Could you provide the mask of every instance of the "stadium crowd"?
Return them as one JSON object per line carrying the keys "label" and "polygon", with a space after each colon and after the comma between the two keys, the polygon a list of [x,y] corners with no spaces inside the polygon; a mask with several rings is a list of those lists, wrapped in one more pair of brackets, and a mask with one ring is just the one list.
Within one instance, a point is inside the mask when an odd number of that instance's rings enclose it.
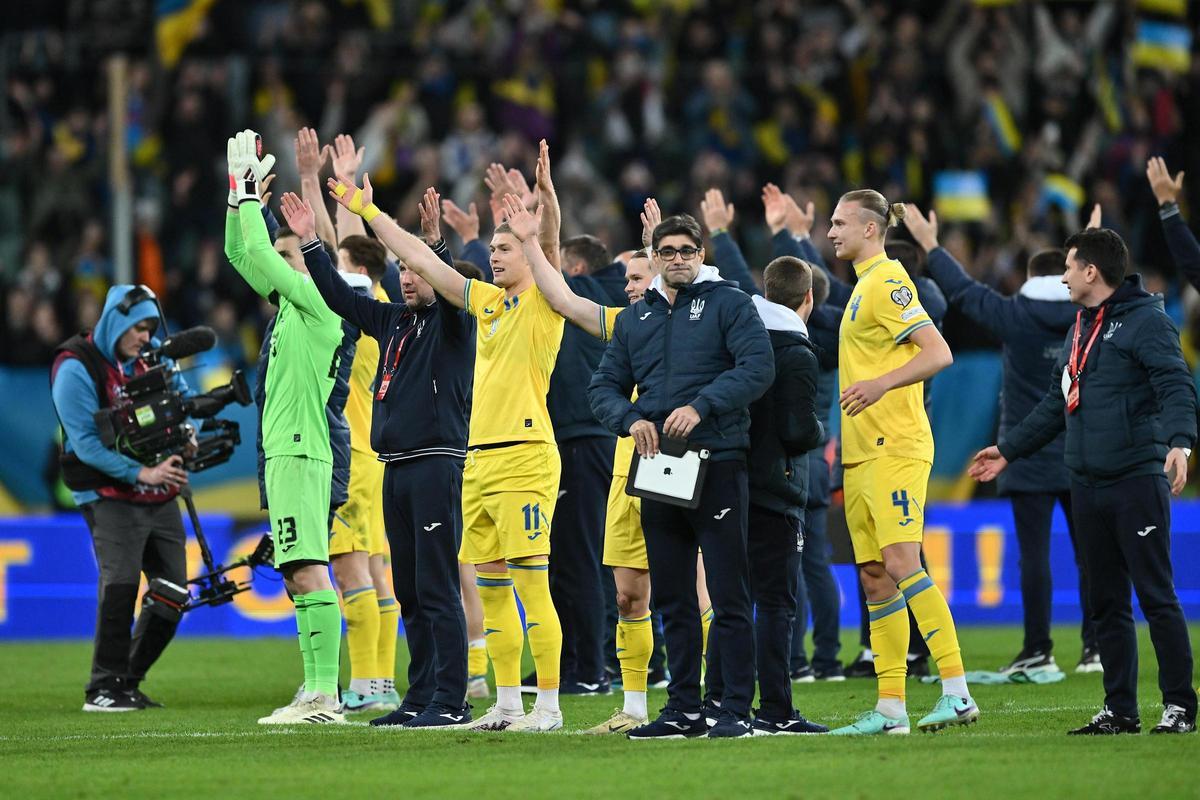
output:
{"label": "stadium crowd", "polygon": [[[166,296],[169,316],[184,325],[207,321],[221,334],[222,356],[236,367],[253,360],[264,311],[230,276],[220,252],[220,230],[206,206],[222,186],[221,132],[250,124],[275,142],[310,124],[325,142],[346,131],[365,147],[380,201],[404,226],[416,227],[417,198],[431,184],[465,208],[472,199],[486,209],[482,172],[494,160],[532,176],[536,141],[545,135],[557,152],[564,236],[591,232],[617,252],[636,240],[641,202],[653,193],[665,207],[696,212],[705,190],[719,187],[737,210],[738,236],[756,268],[764,264],[770,236],[757,210],[760,187],[768,180],[817,207],[816,242],[836,196],[854,185],[878,186],[885,196],[930,205],[935,175],[944,169],[984,172],[992,210],[981,221],[951,226],[943,241],[972,274],[1008,294],[1016,290],[1027,256],[1078,226],[1078,209],[1041,200],[1045,176],[1063,173],[1104,208],[1104,223],[1122,233],[1180,324],[1185,315],[1143,172],[1148,153],[1162,153],[1174,168],[1200,174],[1179,133],[1198,116],[1196,73],[1132,68],[1135,18],[1118,4],[1054,3],[981,8],[970,2],[704,3],[506,7],[485,3],[404,3],[389,27],[376,27],[366,5],[300,0],[243,8],[218,2],[176,68],[167,71],[152,56],[133,61],[126,113],[134,182],[136,276]],[[0,273],[3,277],[3,363],[48,364],[55,343],[74,330],[94,324],[112,274],[108,211],[105,78],[87,36],[44,30],[6,34],[3,161],[6,179],[0,189]],[[955,350],[995,344],[952,311],[945,332]],[[279,184],[295,187],[295,167],[282,159]],[[1200,313],[1192,312],[1186,328],[1199,329]]]}

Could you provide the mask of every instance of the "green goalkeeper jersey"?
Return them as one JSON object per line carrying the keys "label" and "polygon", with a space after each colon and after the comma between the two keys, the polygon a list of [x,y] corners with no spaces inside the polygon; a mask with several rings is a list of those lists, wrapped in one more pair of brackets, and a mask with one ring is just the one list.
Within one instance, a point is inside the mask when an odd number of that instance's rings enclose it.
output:
{"label": "green goalkeeper jersey", "polygon": [[238,213],[227,213],[225,250],[227,256],[236,269],[257,293],[265,298],[277,295],[279,309],[271,339],[270,355],[265,382],[265,402],[262,414],[263,450],[266,458],[278,456],[302,456],[332,464],[330,437],[325,406],[335,382],[338,366],[337,349],[343,336],[340,318],[327,306],[309,277],[294,270],[272,247],[259,202],[244,201]]}

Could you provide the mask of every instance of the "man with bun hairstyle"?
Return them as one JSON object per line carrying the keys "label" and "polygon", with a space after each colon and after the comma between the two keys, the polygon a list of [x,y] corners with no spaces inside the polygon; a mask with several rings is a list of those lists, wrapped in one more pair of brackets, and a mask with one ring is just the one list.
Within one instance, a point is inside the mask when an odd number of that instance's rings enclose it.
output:
{"label": "man with bun hairstyle", "polygon": [[889,258],[884,248],[886,230],[904,218],[904,204],[890,204],[875,190],[855,190],[842,196],[833,213],[828,235],[837,257],[851,261],[858,279],[842,319],[839,341],[839,371],[846,517],[867,601],[879,694],[877,705],[851,724],[833,731],[833,735],[907,734],[910,729],[905,703],[906,657],[910,638],[906,608],[910,608],[938,666],[944,693],[932,711],[917,723],[923,731],[976,721],[980,713],[968,691],[954,623],[945,598],[920,565],[925,497],[934,450],[931,428],[924,408],[922,383],[952,363],[952,352],[921,305],[914,282],[899,262]]}

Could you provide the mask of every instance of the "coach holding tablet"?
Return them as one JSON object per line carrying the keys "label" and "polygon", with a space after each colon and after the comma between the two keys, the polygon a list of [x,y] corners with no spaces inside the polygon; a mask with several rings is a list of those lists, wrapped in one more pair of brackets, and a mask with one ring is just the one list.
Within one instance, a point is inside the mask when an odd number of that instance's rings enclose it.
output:
{"label": "coach holding tablet", "polygon": [[1130,598],[1131,581],[1149,627],[1158,663],[1164,713],[1154,733],[1194,732],[1198,699],[1191,685],[1193,660],[1186,622],[1175,592],[1170,557],[1170,494],[1178,495],[1187,481],[1187,460],[1196,439],[1196,392],[1181,350],[1178,331],[1163,310],[1162,298],[1144,291],[1140,275],[1126,276],[1130,259],[1124,242],[1111,230],[1090,228],[1068,238],[1064,280],[1073,303],[1081,306],[1053,375],[1053,384],[1038,406],[996,446],[979,452],[969,473],[983,482],[996,477],[1012,460],[1033,454],[1065,428],[1065,461],[1071,476],[1071,506],[1083,559],[1089,573],[1089,595],[1104,672],[1105,706],[1091,721],[1070,734],[1137,734],[1141,729],[1137,700],[1137,640]]}
{"label": "coach holding tablet", "polygon": [[[749,406],[771,386],[775,372],[770,340],[749,296],[704,263],[701,231],[695,219],[684,214],[663,220],[652,233],[652,249],[659,271],[643,299],[618,315],[609,345],[588,389],[590,405],[600,422],[620,436],[632,436],[642,457],[658,453],[660,436],[688,439],[689,446],[708,449],[711,454],[699,505],[692,510],[657,500],[643,499],[642,518],[655,603],[662,615],[671,675],[668,703],[659,718],[629,732],[631,739],[750,735],[750,705],[754,692],[753,631],[747,560]],[[721,667],[725,682],[720,714],[710,732],[702,716],[700,688],[701,626],[695,591],[696,550],[701,549],[715,614],[714,627],[722,641]],[[639,399],[628,400],[636,386]]]}

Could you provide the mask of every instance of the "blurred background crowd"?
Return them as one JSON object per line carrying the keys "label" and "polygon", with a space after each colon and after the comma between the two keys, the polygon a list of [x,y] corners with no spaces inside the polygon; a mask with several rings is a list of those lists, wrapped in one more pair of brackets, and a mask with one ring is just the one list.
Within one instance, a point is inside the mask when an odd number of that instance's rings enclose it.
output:
{"label": "blurred background crowd", "polygon": [[[1150,153],[1192,176],[1187,195],[1200,191],[1200,150],[1185,147],[1184,129],[1200,130],[1200,67],[1190,56],[1198,15],[1184,0],[1104,2],[699,0],[510,0],[503,2],[448,0],[70,0],[15,12],[0,35],[4,104],[0,112],[0,363],[16,366],[48,365],[55,344],[95,321],[113,274],[106,54],[139,41],[129,66],[124,147],[132,168],[134,277],[159,291],[174,325],[211,324],[222,338],[212,360],[230,369],[254,361],[265,310],[222,257],[225,137],[233,130],[254,126],[279,158],[276,191],[299,188],[291,142],[300,126],[316,127],[323,143],[349,132],[362,147],[379,204],[415,231],[419,193],[432,184],[463,207],[476,200],[489,230],[483,173],[493,160],[531,175],[539,137],[550,140],[567,236],[595,233],[616,252],[636,245],[643,198],[654,195],[665,212],[697,212],[703,191],[717,186],[736,207],[734,230],[753,265],[762,267],[769,246],[759,193],[766,180],[817,206],[816,241],[839,193],[854,187],[878,187],[887,197],[939,208],[945,245],[979,278],[1009,294],[1021,284],[1026,256],[1080,227],[1092,202],[1102,203],[1105,224],[1124,235],[1151,288],[1164,293],[1188,345],[1200,330],[1200,304],[1183,290],[1165,247],[1144,170]],[[945,332],[956,352],[996,345],[952,312]]]}

